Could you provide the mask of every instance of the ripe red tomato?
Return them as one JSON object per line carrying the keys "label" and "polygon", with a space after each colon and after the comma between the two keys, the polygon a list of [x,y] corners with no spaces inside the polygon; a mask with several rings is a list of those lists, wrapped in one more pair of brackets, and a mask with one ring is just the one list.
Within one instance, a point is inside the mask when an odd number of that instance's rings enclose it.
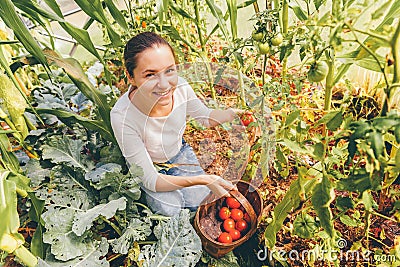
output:
{"label": "ripe red tomato", "polygon": [[243,217],[244,220],[248,223],[252,222],[251,221],[250,217],[248,213],[245,213]]}
{"label": "ripe red tomato", "polygon": [[229,233],[231,236],[233,241],[240,239],[241,235],[240,231],[235,229],[235,230],[230,231]]}
{"label": "ripe red tomato", "polygon": [[232,243],[233,239],[232,241],[232,236],[228,233],[227,232],[223,232],[223,234],[222,232],[218,238],[218,242],[225,243]]}
{"label": "ripe red tomato", "polygon": [[254,122],[255,120],[252,114],[253,113],[247,112],[246,112],[241,115],[241,121],[243,125],[247,127],[250,123]]}
{"label": "ripe red tomato", "polygon": [[222,207],[219,211],[219,216],[221,220],[225,220],[229,218],[231,215],[231,211],[226,207]]}
{"label": "ripe red tomato", "polygon": [[240,208],[241,205],[239,201],[232,197],[228,197],[227,196],[226,201],[227,206],[233,209],[237,209]]}
{"label": "ripe red tomato", "polygon": [[230,219],[226,219],[223,223],[223,227],[225,231],[229,232],[235,229],[235,221],[233,219],[229,218]]}
{"label": "ripe red tomato", "polygon": [[235,225],[236,229],[240,231],[241,232],[247,229],[248,225],[246,221],[244,220],[241,220],[237,221]]}
{"label": "ripe red tomato", "polygon": [[232,209],[231,212],[231,218],[236,221],[237,221],[243,218],[243,216],[244,216],[242,211],[239,209]]}

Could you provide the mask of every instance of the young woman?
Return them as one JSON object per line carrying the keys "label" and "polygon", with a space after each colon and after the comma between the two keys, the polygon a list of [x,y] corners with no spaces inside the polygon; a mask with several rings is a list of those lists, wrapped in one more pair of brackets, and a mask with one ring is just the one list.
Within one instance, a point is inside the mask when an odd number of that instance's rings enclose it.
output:
{"label": "young woman", "polygon": [[[206,126],[211,127],[226,122],[232,121],[236,116],[234,109],[220,110],[213,110],[208,108],[198,99],[190,85],[182,78],[178,76],[174,52],[169,43],[155,33],[145,32],[138,35],[129,40],[125,47],[124,57],[126,73],[130,83],[130,88],[117,102],[111,112],[111,120],[114,133],[123,154],[129,165],[138,165],[143,169],[142,188],[145,192],[148,204],[153,211],[168,216],[172,216],[179,213],[180,209],[186,207],[194,210],[211,190],[217,197],[227,195],[228,191],[235,188],[233,184],[218,176],[206,174],[201,167],[191,147],[183,141],[183,135],[186,125],[187,116],[194,118]],[[161,163],[172,168],[162,170],[158,172],[154,166]]]}

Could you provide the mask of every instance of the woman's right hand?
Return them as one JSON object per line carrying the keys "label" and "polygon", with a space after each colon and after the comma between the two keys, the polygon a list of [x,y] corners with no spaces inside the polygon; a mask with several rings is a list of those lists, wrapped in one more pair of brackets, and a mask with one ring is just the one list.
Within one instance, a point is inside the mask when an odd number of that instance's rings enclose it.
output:
{"label": "woman's right hand", "polygon": [[208,181],[207,185],[210,190],[215,194],[217,198],[225,197],[230,196],[229,191],[233,190],[237,190],[236,186],[231,183],[231,182],[226,180],[219,176],[215,175],[207,175]]}

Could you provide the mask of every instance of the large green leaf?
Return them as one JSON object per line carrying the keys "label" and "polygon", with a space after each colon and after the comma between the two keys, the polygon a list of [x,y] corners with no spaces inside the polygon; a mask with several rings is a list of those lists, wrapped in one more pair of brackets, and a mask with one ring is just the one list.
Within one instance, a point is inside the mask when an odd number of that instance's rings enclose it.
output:
{"label": "large green leaf", "polygon": [[151,228],[152,224],[151,220],[147,217],[145,217],[144,220],[137,218],[133,218],[130,222],[125,231],[119,238],[112,241],[111,243],[114,253],[127,254],[133,243],[133,242],[138,241],[145,240],[152,232]]}
{"label": "large green leaf", "polygon": [[114,141],[114,137],[110,130],[107,126],[103,121],[88,119],[90,118],[83,117],[70,111],[55,109],[37,108],[36,110],[38,114],[51,114],[57,116],[58,119],[67,125],[71,127],[76,123],[81,125],[88,129],[99,132],[101,136],[105,139],[109,141]]}
{"label": "large green leaf", "polygon": [[266,245],[270,248],[273,248],[276,242],[276,235],[283,225],[283,223],[286,218],[291,210],[298,207],[301,201],[305,199],[304,193],[311,191],[314,186],[316,182],[316,179],[307,179],[301,174],[305,171],[299,171],[299,178],[292,183],[289,189],[280,203],[275,207],[273,215],[273,220],[267,227],[264,233]]}
{"label": "large green leaf", "polygon": [[178,215],[173,217],[169,220],[165,222],[161,222],[154,231],[156,236],[158,239],[157,243],[153,245],[147,245],[142,248],[139,260],[143,260],[143,266],[195,266],[200,258],[202,250],[201,247],[201,241],[194,229],[189,220],[189,210],[185,209]]}
{"label": "large green leaf", "polygon": [[43,235],[43,241],[51,245],[51,252],[57,260],[67,261],[75,258],[84,255],[86,249],[88,244],[84,242],[84,237],[79,237],[72,231],[72,227],[76,211],[74,207],[68,207],[58,202],[56,205],[49,206],[46,212],[41,216],[45,223],[46,232]]}
{"label": "large green leaf", "polygon": [[4,22],[9,28],[13,30],[14,34],[18,40],[22,43],[25,49],[31,54],[50,72],[50,70],[48,66],[47,61],[40,47],[18,15],[13,4],[11,0],[2,0],[0,8],[0,16]]}
{"label": "large green leaf", "polygon": [[210,10],[212,15],[216,18],[218,24],[223,34],[226,39],[229,39],[229,34],[227,29],[225,20],[221,10],[215,3],[214,0],[206,0],[206,2]]}
{"label": "large green leaf", "polygon": [[54,256],[50,255],[45,260],[39,259],[37,267],[76,267],[81,266],[102,267],[106,267],[111,266],[107,260],[106,255],[108,251],[109,246],[106,238],[102,237],[100,241],[94,240],[88,243],[85,243],[85,246],[82,246],[82,257],[78,257],[74,259],[67,261],[61,261],[57,260]]}
{"label": "large green leaf", "polygon": [[312,194],[311,201],[320,221],[321,225],[332,239],[335,235],[332,218],[332,213],[330,209],[330,204],[334,200],[334,196],[335,196],[333,187],[327,176],[323,176],[322,182],[317,184],[314,189]]}
{"label": "large green leaf", "polygon": [[83,212],[78,211],[75,215],[72,227],[72,231],[78,236],[83,236],[84,232],[92,227],[94,221],[101,216],[104,216],[107,220],[114,216],[117,210],[125,210],[126,206],[126,199],[122,197],[116,200],[113,200],[105,204],[100,204],[90,209]]}
{"label": "large green leaf", "polygon": [[87,161],[83,156],[81,152],[84,142],[81,140],[74,140],[67,138],[63,138],[65,139],[60,139],[56,140],[49,145],[42,145],[42,158],[51,160],[51,162],[56,163],[62,163],[74,168],[78,168],[86,172],[85,173],[89,171],[89,166],[87,166],[91,163]]}
{"label": "large green leaf", "polygon": [[110,13],[118,24],[125,30],[128,31],[129,29],[124,16],[121,12],[115,5],[113,1],[114,0],[106,0],[104,1]]}
{"label": "large green leaf", "polygon": [[118,47],[123,45],[121,38],[118,33],[115,32],[111,24],[105,14],[104,11],[102,4],[100,0],[89,0],[91,1],[83,0],[74,0],[76,4],[78,4],[84,12],[92,18],[99,22],[106,27],[108,35],[113,45],[113,46]]}
{"label": "large green leaf", "polygon": [[140,185],[139,187],[140,179],[137,177],[141,177],[144,174],[141,168],[133,165],[130,170],[127,174],[121,174],[122,169],[120,165],[113,163],[108,163],[97,167],[89,172],[85,174],[85,179],[91,181],[91,183],[97,190],[107,189],[115,195],[112,197],[120,196],[124,196],[128,197],[133,200],[137,200],[141,197]]}
{"label": "large green leaf", "polygon": [[99,114],[102,119],[111,133],[112,131],[110,119],[110,113],[111,109],[107,101],[107,96],[100,91],[95,88],[90,82],[87,76],[84,72],[81,66],[77,60],[72,58],[68,58],[64,59],[53,51],[49,50],[46,50],[45,53],[49,61],[63,68],[73,82],[88,99],[95,103],[99,110]]}
{"label": "large green leaf", "polygon": [[226,2],[228,6],[229,17],[230,19],[231,32],[233,40],[235,40],[237,37],[238,28],[237,27],[237,1],[235,0],[227,0]]}
{"label": "large green leaf", "polygon": [[32,204],[31,208],[29,210],[29,218],[33,221],[37,223],[37,226],[34,234],[31,241],[31,250],[33,254],[44,259],[45,247],[43,240],[44,223],[41,219],[41,213],[42,215],[44,209],[45,201],[38,198],[37,197],[33,192],[29,192],[28,194]]}

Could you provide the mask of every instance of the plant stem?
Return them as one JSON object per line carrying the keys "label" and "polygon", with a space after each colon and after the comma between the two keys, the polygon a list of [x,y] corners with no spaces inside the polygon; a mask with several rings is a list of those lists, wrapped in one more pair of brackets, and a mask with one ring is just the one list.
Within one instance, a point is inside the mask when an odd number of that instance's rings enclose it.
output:
{"label": "plant stem", "polygon": [[[288,19],[289,9],[288,0],[283,0],[282,7],[282,13],[281,17],[282,23],[282,30],[283,36],[287,36],[286,35],[288,32]],[[288,60],[286,56],[285,56],[282,63],[282,71],[281,75],[282,79],[282,83],[286,81],[287,69],[287,62]]]}
{"label": "plant stem", "polygon": [[[400,75],[400,23],[398,23],[396,30],[391,41],[391,45],[392,53],[394,61],[394,73],[392,83],[397,85],[399,83]],[[386,94],[383,106],[381,112],[380,116],[385,116],[389,111],[390,113],[390,105],[391,101],[392,93],[397,86],[395,87],[391,86],[390,88],[389,85],[385,91],[385,95]]]}
{"label": "plant stem", "polygon": [[37,258],[25,247],[24,246],[20,246],[13,252],[23,263],[29,267],[32,267],[37,266],[38,262]]}
{"label": "plant stem", "polygon": [[117,233],[120,237],[122,234],[122,232],[117,225],[116,225],[105,217],[103,216],[101,216],[101,219],[111,226]]}

